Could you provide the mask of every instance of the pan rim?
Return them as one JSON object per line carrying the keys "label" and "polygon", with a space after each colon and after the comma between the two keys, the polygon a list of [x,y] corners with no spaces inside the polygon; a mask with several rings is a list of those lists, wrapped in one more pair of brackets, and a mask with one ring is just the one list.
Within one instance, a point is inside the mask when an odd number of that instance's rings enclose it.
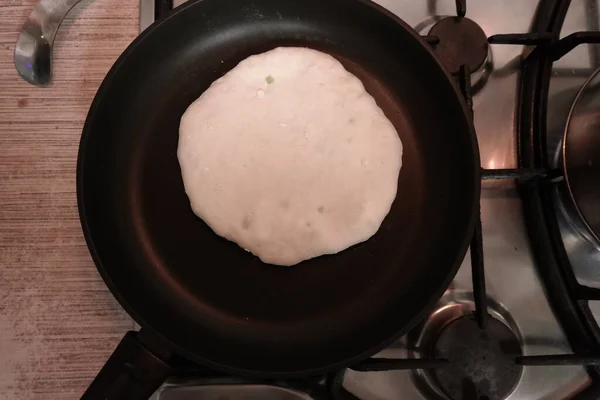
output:
{"label": "pan rim", "polygon": [[[358,354],[332,364],[309,369],[288,371],[275,371],[255,370],[233,367],[201,357],[173,341],[146,322],[127,301],[119,291],[107,272],[95,246],[88,222],[83,191],[83,173],[87,143],[90,136],[92,120],[114,77],[132,52],[150,35],[162,25],[187,9],[206,0],[190,0],[175,9],[165,18],[155,22],[134,39],[118,58],[104,78],[93,100],[84,124],[79,146],[76,169],[76,190],[79,216],[85,240],[93,261],[100,275],[111,293],[127,313],[145,330],[150,330],[176,352],[198,363],[220,371],[241,376],[249,376],[259,378],[290,378],[321,374],[347,367],[371,356],[386,348],[408,332],[431,311],[454,278],[466,255],[471,239],[469,232],[474,232],[478,214],[481,188],[481,168],[478,143],[470,111],[463,96],[453,78],[443,66],[430,47],[407,23],[387,9],[369,0],[351,0],[369,7],[382,14],[407,32],[424,48],[446,78],[462,110],[471,144],[473,155],[472,195],[469,200],[471,210],[468,222],[465,226],[464,239],[456,253],[456,258],[445,279],[424,307],[406,324],[387,339]],[[341,0],[324,0],[338,3]]]}
{"label": "pan rim", "polygon": [[566,185],[566,191],[573,206],[580,220],[592,238],[600,245],[600,236],[589,223],[578,202],[575,195],[569,173],[569,159],[567,149],[567,141],[570,133],[573,127],[571,123],[575,116],[576,111],[585,92],[593,81],[598,78],[600,72],[600,68],[597,68],[586,80],[579,89],[574,100],[570,107],[564,131],[560,150],[562,157],[562,166],[564,178]]}

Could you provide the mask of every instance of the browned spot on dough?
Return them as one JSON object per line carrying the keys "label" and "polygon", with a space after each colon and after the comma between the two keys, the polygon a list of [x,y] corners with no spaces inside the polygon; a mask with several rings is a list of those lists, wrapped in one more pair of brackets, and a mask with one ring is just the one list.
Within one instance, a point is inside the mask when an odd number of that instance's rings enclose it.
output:
{"label": "browned spot on dough", "polygon": [[28,104],[28,100],[27,98],[23,98],[18,100],[17,104],[19,108],[23,108],[27,106]]}
{"label": "browned spot on dough", "polygon": [[243,218],[241,226],[244,230],[248,230],[252,223],[252,221],[249,215],[248,215]]}

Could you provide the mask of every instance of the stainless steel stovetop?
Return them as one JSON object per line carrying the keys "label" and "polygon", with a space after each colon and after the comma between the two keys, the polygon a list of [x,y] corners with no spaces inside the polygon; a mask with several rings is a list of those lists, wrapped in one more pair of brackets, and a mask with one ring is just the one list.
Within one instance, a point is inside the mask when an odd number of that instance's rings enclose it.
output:
{"label": "stainless steel stovetop", "polygon": [[[571,352],[563,331],[551,309],[538,274],[525,225],[521,201],[514,180],[483,181],[481,200],[486,281],[490,314],[510,326],[520,339],[524,355],[562,354]],[[479,90],[474,96],[474,121],[480,148],[482,167],[490,169],[517,168],[517,142],[515,130],[515,120],[520,60],[524,50],[522,46],[491,45],[487,63],[473,78],[473,87]],[[407,400],[444,398],[441,393],[427,384],[427,379],[421,371],[347,372],[343,386],[360,399],[400,399]],[[190,379],[166,384],[154,396],[155,400],[228,399],[309,399],[308,395],[291,389],[262,385],[242,384],[227,386]],[[564,399],[581,390],[591,381],[582,366],[524,366],[521,379],[508,399]],[[580,72],[588,70],[590,74],[596,67],[590,46],[584,45],[577,48],[555,64],[549,95],[549,134],[561,135],[565,122],[556,118],[571,101],[588,74]],[[478,23],[488,37],[495,34],[529,32],[539,0],[470,0],[468,4],[468,17]],[[380,4],[396,14],[424,35],[438,17],[452,15],[456,12],[454,0],[376,0]],[[470,258],[468,254],[457,276],[444,296],[437,312],[427,321],[426,326],[434,326],[441,315],[466,313],[472,308],[472,282]],[[600,287],[600,250],[590,245],[583,250],[576,234],[566,230],[565,236],[577,277],[589,286]],[[600,15],[594,1],[574,0],[570,6],[561,36],[575,31],[590,30],[590,24],[597,27]],[[412,340],[407,336],[377,356],[390,358],[405,358],[414,354],[421,332],[415,332]],[[154,0],[141,0],[141,28],[148,26],[154,19]],[[590,307],[600,315],[600,305],[590,301]],[[558,139],[548,139],[550,147],[558,145]],[[183,0],[175,0],[176,7]],[[555,147],[548,150],[554,154]]]}

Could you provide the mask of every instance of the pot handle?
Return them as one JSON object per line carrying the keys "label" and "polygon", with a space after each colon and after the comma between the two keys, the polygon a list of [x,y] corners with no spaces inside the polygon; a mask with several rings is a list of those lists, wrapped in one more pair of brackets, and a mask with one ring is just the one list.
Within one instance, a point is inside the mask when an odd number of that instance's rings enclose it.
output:
{"label": "pot handle", "polygon": [[147,400],[161,385],[173,370],[169,364],[152,352],[142,343],[139,332],[129,331],[125,335],[106,363],[81,398],[81,400]]}

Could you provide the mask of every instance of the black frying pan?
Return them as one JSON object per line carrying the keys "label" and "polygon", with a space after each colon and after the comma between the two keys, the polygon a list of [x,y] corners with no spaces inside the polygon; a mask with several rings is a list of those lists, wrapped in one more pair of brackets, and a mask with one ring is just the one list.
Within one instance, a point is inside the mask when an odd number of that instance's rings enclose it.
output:
{"label": "black frying pan", "polygon": [[[395,340],[426,315],[452,280],[466,252],[473,229],[480,194],[479,155],[475,137],[462,96],[427,45],[410,27],[388,12],[370,2],[359,0],[206,0],[187,3],[145,31],[126,50],[107,75],[91,107],[82,135],[77,174],[78,202],[84,233],[97,268],[118,301],[155,340],[143,344],[129,334],[110,361],[132,366],[131,355],[150,350],[157,356],[143,355],[154,363],[165,348],[203,365],[230,373],[268,377],[290,377],[315,374],[346,366],[370,356]],[[397,129],[404,147],[403,164],[398,183],[398,195],[376,236],[338,254],[319,257],[290,268],[271,266],[217,235],[193,213],[185,193],[176,154],[179,120],[184,111],[211,83],[247,57],[280,46],[304,46],[330,53],[359,78]],[[124,380],[107,364],[87,396],[114,378]]]}

